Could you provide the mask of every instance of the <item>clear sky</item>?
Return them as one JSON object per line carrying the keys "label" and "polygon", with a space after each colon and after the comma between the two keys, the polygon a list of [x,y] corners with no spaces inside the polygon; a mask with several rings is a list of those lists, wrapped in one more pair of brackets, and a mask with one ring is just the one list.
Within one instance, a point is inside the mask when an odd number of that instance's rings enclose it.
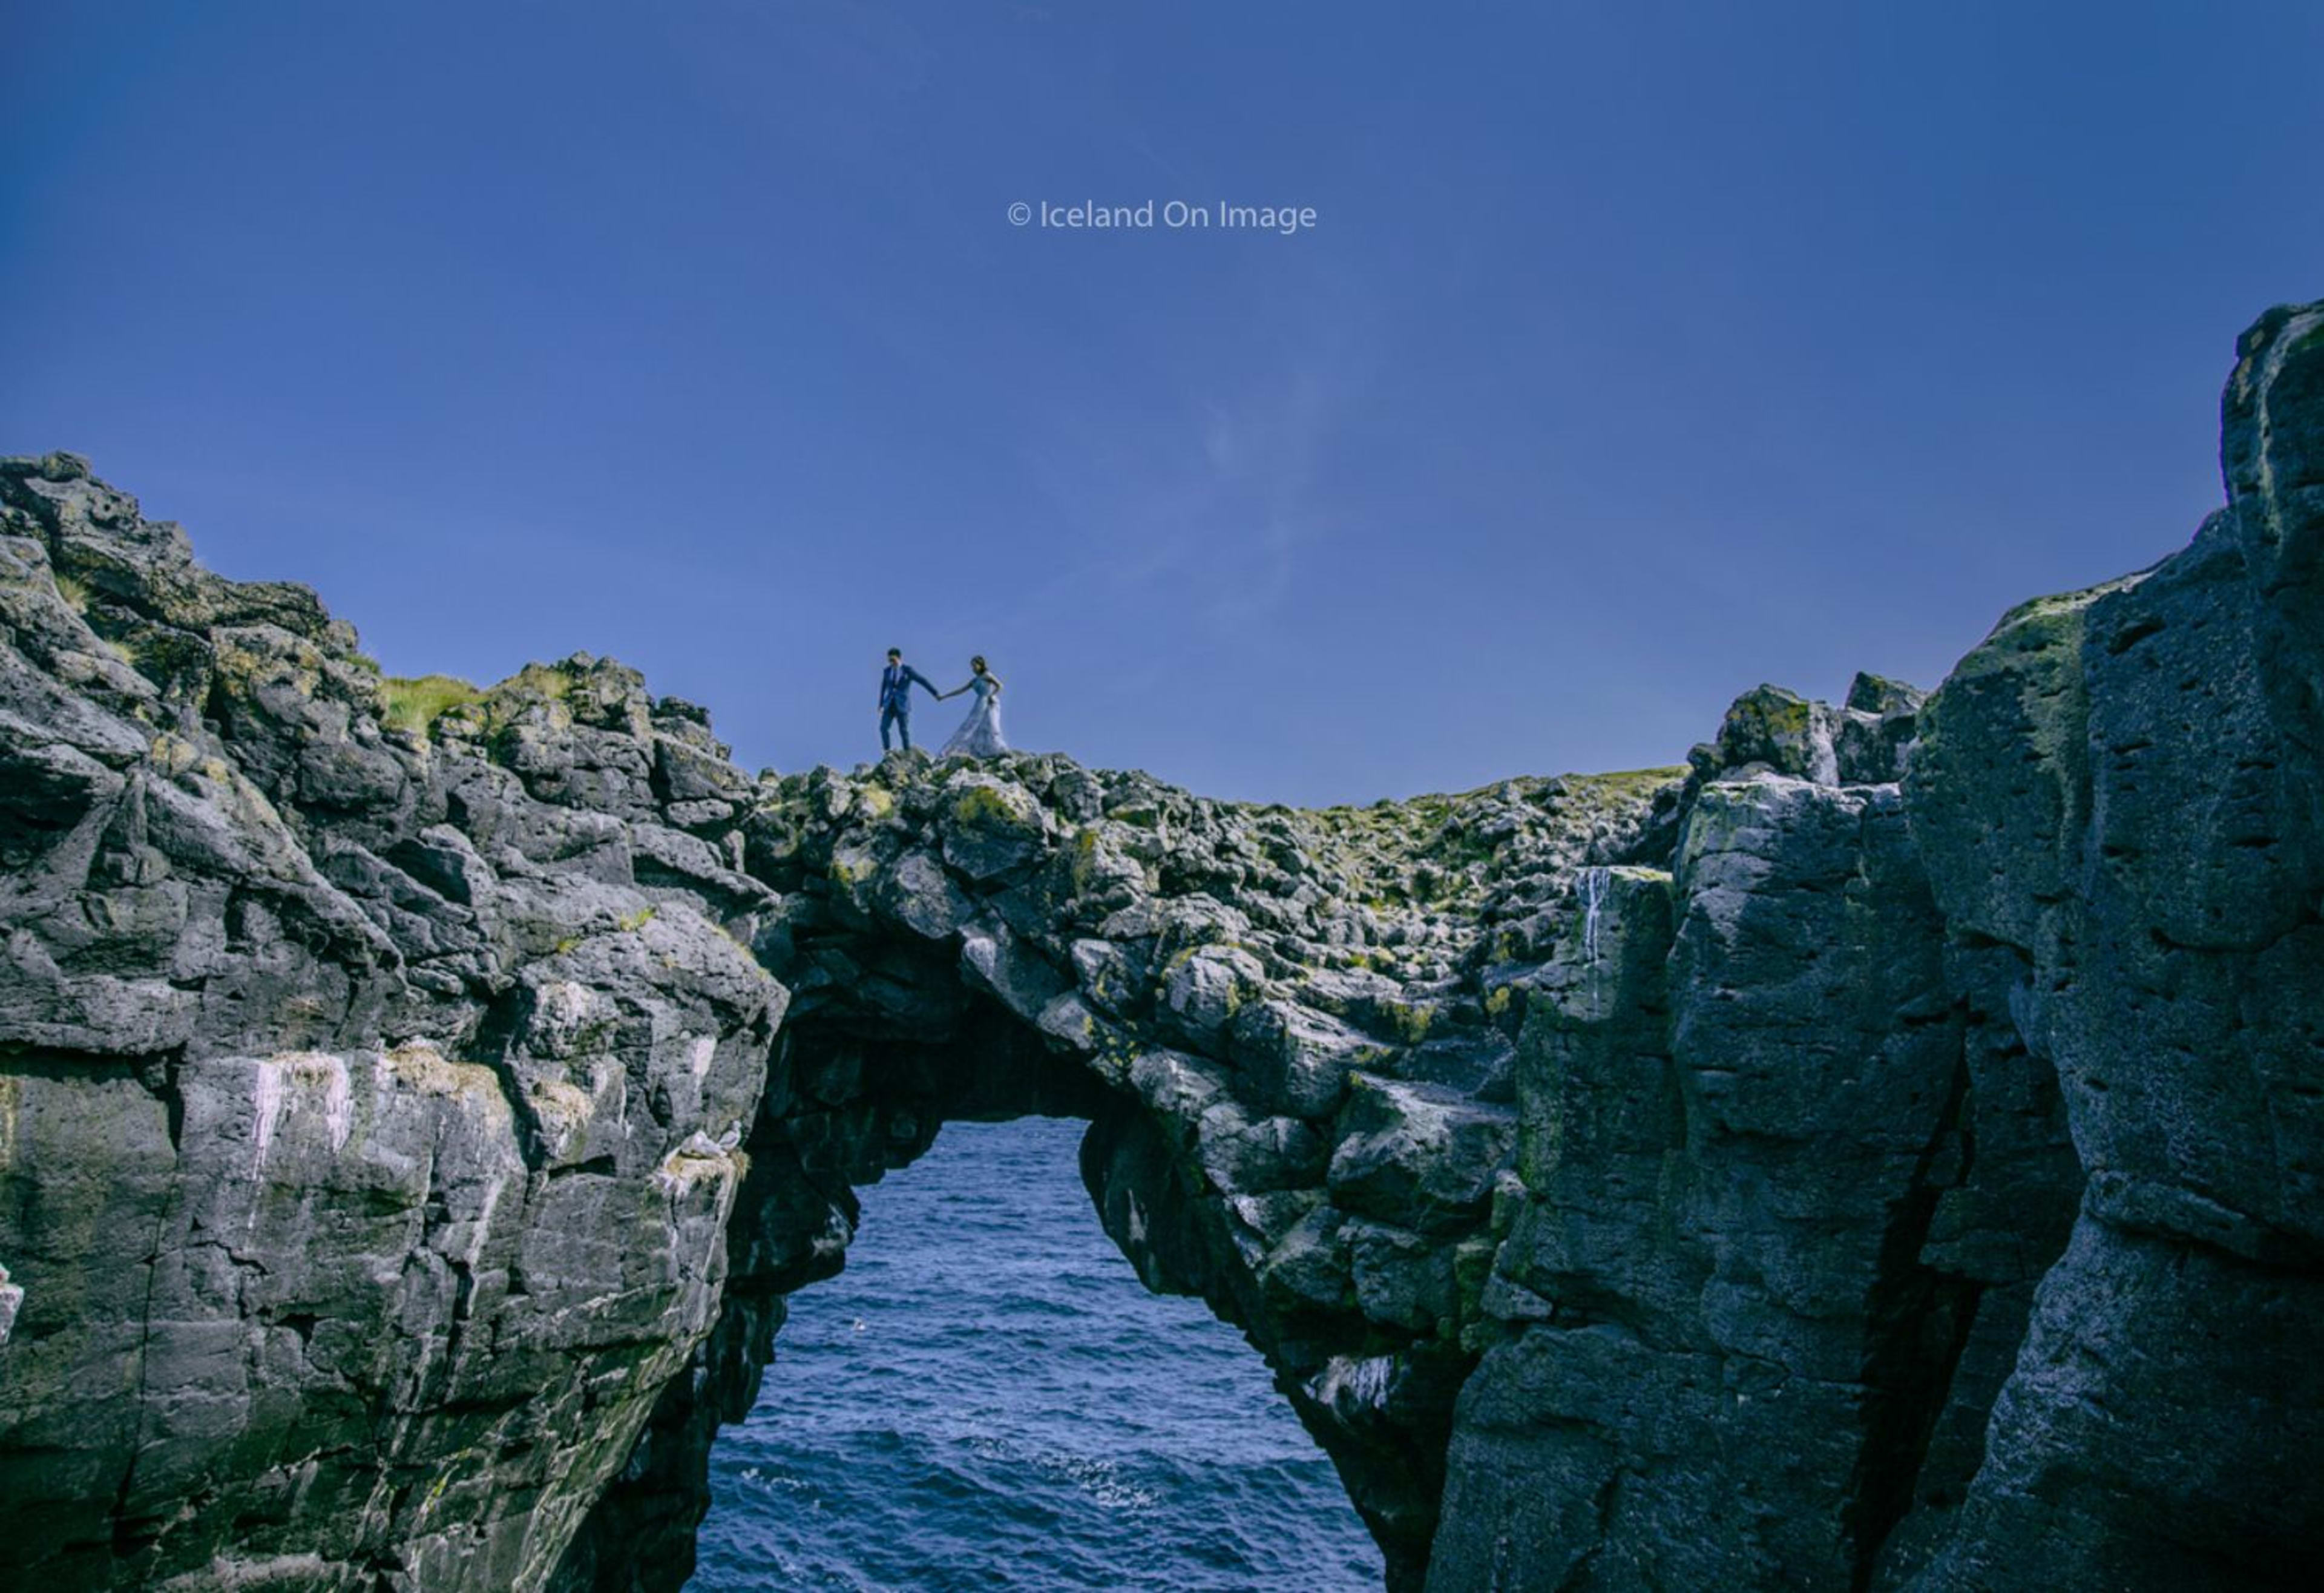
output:
{"label": "clear sky", "polygon": [[[746,765],[850,764],[872,750],[879,654],[893,641],[947,686],[990,654],[1014,740],[1231,796],[1316,803],[1474,786],[1508,773],[1674,762],[1761,679],[1832,696],[1858,667],[1933,684],[2011,603],[2137,568],[2181,544],[2218,498],[2215,405],[2236,333],[2270,303],[2324,295],[2324,6],[2291,4],[1051,4],[506,3],[14,4],[0,121],[0,451],[79,450],[227,574],[312,583],[392,671],[491,677],[580,649],[641,666],[656,689],[705,702]],[[1155,204],[1155,225],[1101,232],[1041,225],[1038,206]],[[1221,226],[1221,205],[1312,207],[1314,225],[1289,235]],[[1171,202],[1212,209],[1210,228],[1165,225]],[[949,703],[915,720],[931,741],[956,717]]]}

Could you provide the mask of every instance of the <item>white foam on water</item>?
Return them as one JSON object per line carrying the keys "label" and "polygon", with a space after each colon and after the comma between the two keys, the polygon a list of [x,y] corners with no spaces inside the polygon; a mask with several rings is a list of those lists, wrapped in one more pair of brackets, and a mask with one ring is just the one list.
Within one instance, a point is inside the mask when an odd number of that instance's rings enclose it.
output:
{"label": "white foam on water", "polygon": [[1097,1506],[1110,1512],[1136,1512],[1154,1506],[1157,1494],[1124,1475],[1124,1469],[1115,1460],[1057,1450],[1036,1453],[1030,1464],[1038,1473],[1074,1488]]}

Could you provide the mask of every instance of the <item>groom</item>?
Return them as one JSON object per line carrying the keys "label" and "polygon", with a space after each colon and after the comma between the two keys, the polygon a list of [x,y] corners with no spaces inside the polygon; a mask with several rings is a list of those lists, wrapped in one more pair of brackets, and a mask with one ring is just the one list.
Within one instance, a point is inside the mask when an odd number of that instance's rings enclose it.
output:
{"label": "groom", "polygon": [[908,692],[914,682],[928,691],[932,696],[941,698],[942,694],[914,669],[903,662],[901,649],[889,649],[879,693],[880,729],[883,754],[890,749],[890,725],[900,734],[902,748],[907,751],[912,750],[909,726],[910,701]]}

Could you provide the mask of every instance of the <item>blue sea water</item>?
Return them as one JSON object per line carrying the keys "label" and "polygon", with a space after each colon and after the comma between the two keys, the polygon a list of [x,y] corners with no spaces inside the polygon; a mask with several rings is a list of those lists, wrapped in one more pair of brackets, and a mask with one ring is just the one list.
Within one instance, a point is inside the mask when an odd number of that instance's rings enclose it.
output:
{"label": "blue sea water", "polygon": [[850,1593],[947,1593],[954,1589],[1170,1589],[1179,1593],[1378,1593],[1382,1561],[1328,1464],[1277,1393],[1258,1353],[1196,1300],[1151,1296],[1102,1229],[1077,1174],[1078,1122],[1028,1118],[1002,1125],[953,1123],[920,1161],[862,1192],[863,1217],[842,1275],[796,1294],[757,1407],[719,1437],[712,1459],[713,1501],[689,1593],[749,1589],[844,1589]]}

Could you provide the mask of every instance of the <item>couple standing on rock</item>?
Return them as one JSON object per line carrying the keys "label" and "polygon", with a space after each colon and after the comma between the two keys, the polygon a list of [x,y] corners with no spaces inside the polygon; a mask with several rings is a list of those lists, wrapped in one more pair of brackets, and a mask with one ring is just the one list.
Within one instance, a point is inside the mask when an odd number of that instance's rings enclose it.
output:
{"label": "couple standing on rock", "polygon": [[915,682],[940,701],[964,692],[974,692],[976,700],[964,722],[938,751],[938,758],[963,755],[981,758],[995,756],[1010,750],[1001,732],[998,699],[1002,684],[991,671],[982,655],[971,658],[972,680],[951,692],[941,692],[904,661],[901,649],[890,649],[879,692],[880,730],[883,753],[890,750],[891,725],[899,735],[904,750],[911,751],[909,690]]}

